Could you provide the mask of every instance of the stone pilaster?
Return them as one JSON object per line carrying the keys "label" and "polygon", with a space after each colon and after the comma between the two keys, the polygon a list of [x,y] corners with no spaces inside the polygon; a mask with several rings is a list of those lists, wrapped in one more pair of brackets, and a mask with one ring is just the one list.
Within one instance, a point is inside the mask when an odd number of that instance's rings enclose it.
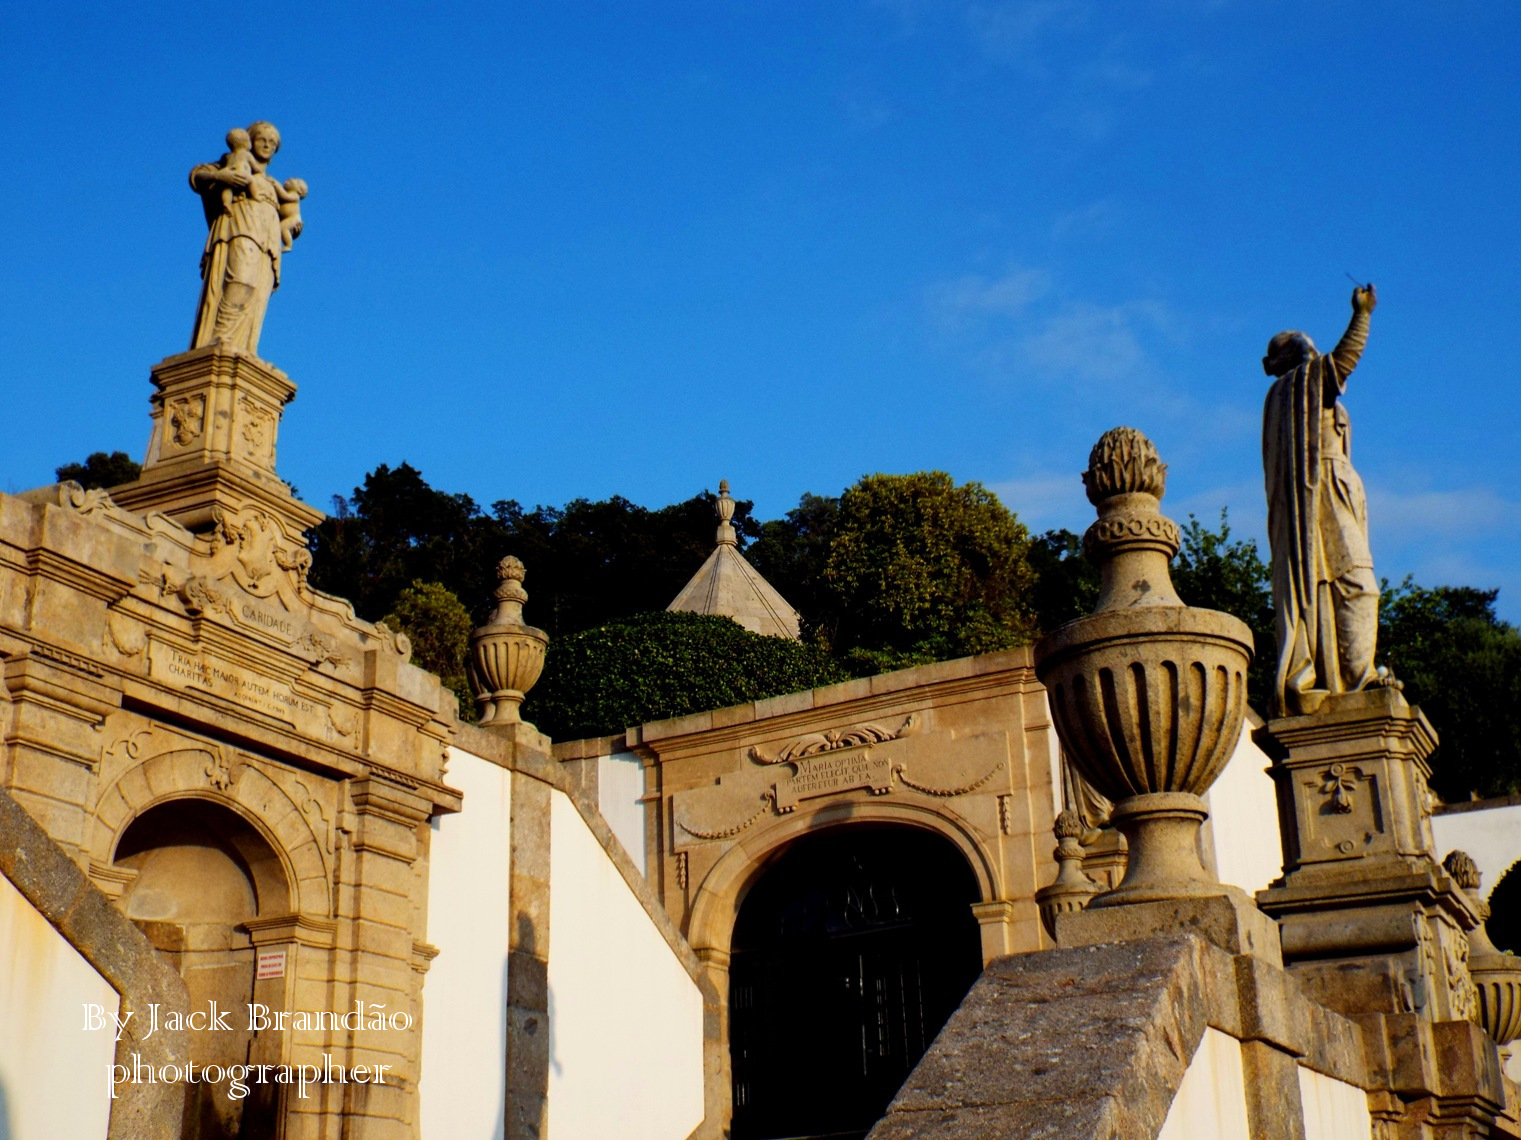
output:
{"label": "stone pilaster", "polygon": [[1467,968],[1467,932],[1479,922],[1474,905],[1437,861],[1430,827],[1429,756],[1437,742],[1429,721],[1394,688],[1378,688],[1331,698],[1315,715],[1273,719],[1255,734],[1273,759],[1285,856],[1285,877],[1257,897],[1260,908],[1280,922],[1284,962],[1319,1001],[1350,1013],[1414,1013],[1435,1021],[1466,1019],[1474,1012],[1475,992]]}

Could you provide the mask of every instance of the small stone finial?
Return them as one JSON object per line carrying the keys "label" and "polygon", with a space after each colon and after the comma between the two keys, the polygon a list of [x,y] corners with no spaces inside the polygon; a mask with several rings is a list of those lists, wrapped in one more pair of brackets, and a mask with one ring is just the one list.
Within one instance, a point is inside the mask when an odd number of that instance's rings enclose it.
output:
{"label": "small stone finial", "polygon": [[735,509],[735,502],[730,496],[728,479],[721,479],[719,486],[719,493],[715,503],[715,510],[720,523],[717,529],[716,541],[720,545],[737,545],[737,535],[731,522]]}
{"label": "small stone finial", "polygon": [[1036,891],[1037,905],[1048,934],[1055,936],[1057,915],[1083,910],[1100,888],[1082,870],[1083,850],[1079,839],[1084,830],[1080,816],[1070,808],[1058,813],[1052,831],[1059,842],[1053,854],[1058,866],[1057,877],[1050,886]]}
{"label": "small stone finial", "polygon": [[1084,831],[1081,819],[1078,813],[1069,808],[1059,813],[1054,822],[1053,832],[1058,841],[1080,838]]}
{"label": "small stone finial", "polygon": [[1448,854],[1443,862],[1443,866],[1459,887],[1468,892],[1475,893],[1480,889],[1481,875],[1475,860],[1464,851],[1455,849]]}
{"label": "small stone finial", "polygon": [[1117,427],[1104,433],[1091,450],[1087,468],[1082,475],[1088,498],[1096,506],[1117,494],[1134,493],[1150,494],[1160,501],[1165,492],[1166,464],[1162,463],[1155,445],[1140,431],[1127,427]]}

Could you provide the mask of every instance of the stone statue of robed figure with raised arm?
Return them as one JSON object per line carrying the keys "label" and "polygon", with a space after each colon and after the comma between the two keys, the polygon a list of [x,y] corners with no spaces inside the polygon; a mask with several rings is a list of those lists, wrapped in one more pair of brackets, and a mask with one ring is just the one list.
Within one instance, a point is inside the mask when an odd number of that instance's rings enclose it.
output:
{"label": "stone statue of robed figure with raised arm", "polygon": [[1350,419],[1339,398],[1364,349],[1377,294],[1371,284],[1353,290],[1351,322],[1334,351],[1321,355],[1307,334],[1289,330],[1273,337],[1263,360],[1264,371],[1274,379],[1264,407],[1263,450],[1278,652],[1275,692],[1276,716],[1314,714],[1331,694],[1359,691],[1379,681],[1374,662],[1377,628],[1378,585],[1370,551],[1365,491],[1350,459]]}
{"label": "stone statue of robed figure with raised arm", "polygon": [[246,129],[228,132],[228,152],[217,162],[197,165],[190,173],[190,186],[201,197],[209,231],[201,262],[203,284],[191,342],[192,349],[216,343],[257,356],[258,341],[270,295],[279,286],[282,254],[302,231],[299,203],[308,190],[300,178],[277,183],[266,171],[281,142],[275,125],[261,120]]}

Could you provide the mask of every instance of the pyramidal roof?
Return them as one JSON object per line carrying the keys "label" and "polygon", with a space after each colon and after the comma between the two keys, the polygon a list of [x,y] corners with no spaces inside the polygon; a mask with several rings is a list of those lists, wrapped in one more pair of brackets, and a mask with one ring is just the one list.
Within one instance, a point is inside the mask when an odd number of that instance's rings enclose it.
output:
{"label": "pyramidal roof", "polygon": [[799,620],[796,611],[738,552],[736,533],[731,522],[735,507],[727,480],[722,480],[716,507],[719,522],[716,548],[667,609],[673,611],[729,616],[749,631],[765,635],[799,639]]}

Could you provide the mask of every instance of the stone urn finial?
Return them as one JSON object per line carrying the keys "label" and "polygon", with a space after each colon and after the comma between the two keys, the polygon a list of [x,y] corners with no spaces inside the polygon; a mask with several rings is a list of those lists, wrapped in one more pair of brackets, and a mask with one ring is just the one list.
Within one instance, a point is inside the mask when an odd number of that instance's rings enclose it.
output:
{"label": "stone urn finial", "polygon": [[519,706],[540,675],[543,667],[548,638],[546,632],[523,623],[522,608],[528,596],[522,584],[526,572],[521,559],[508,555],[496,567],[499,584],[493,594],[498,604],[489,622],[473,631],[470,637],[471,659],[477,684],[477,698],[481,712],[479,724],[484,727],[520,723]]}
{"label": "stone urn finial", "polygon": [[1509,1056],[1511,1043],[1521,1037],[1521,958],[1496,947],[1488,935],[1486,925],[1490,911],[1480,892],[1481,876],[1473,859],[1462,850],[1453,850],[1442,864],[1456,884],[1468,893],[1482,921],[1467,935],[1469,947],[1468,969],[1474,983],[1476,1000],[1471,1018],[1500,1046],[1503,1055]]}
{"label": "stone urn finial", "polygon": [[1084,828],[1078,813],[1069,808],[1059,813],[1054,821],[1053,832],[1059,842],[1053,854],[1058,864],[1058,872],[1053,884],[1037,891],[1035,897],[1043,923],[1048,933],[1055,937],[1057,915],[1082,910],[1099,890],[1099,886],[1082,871],[1083,848],[1080,841]]}
{"label": "stone urn finial", "polygon": [[1057,731],[1067,754],[1086,781],[1115,804],[1112,821],[1129,842],[1128,870],[1118,887],[1093,899],[1092,907],[1220,894],[1225,890],[1203,867],[1197,851],[1197,832],[1207,813],[1200,798],[1223,770],[1242,728],[1252,638],[1246,625],[1231,615],[1184,606],[1172,587],[1169,564],[1180,543],[1178,527],[1158,510],[1167,472],[1153,444],[1139,431],[1121,426],[1104,434],[1093,448],[1083,480],[1100,516],[1083,537],[1085,553],[1100,566],[1101,588],[1095,612],[1047,634],[1035,647],[1036,672],[1048,690]]}
{"label": "stone urn finial", "polygon": [[714,507],[719,521],[716,540],[719,545],[737,545],[737,536],[731,521],[735,510],[735,502],[730,496],[728,479],[721,479],[719,486],[719,493]]}

